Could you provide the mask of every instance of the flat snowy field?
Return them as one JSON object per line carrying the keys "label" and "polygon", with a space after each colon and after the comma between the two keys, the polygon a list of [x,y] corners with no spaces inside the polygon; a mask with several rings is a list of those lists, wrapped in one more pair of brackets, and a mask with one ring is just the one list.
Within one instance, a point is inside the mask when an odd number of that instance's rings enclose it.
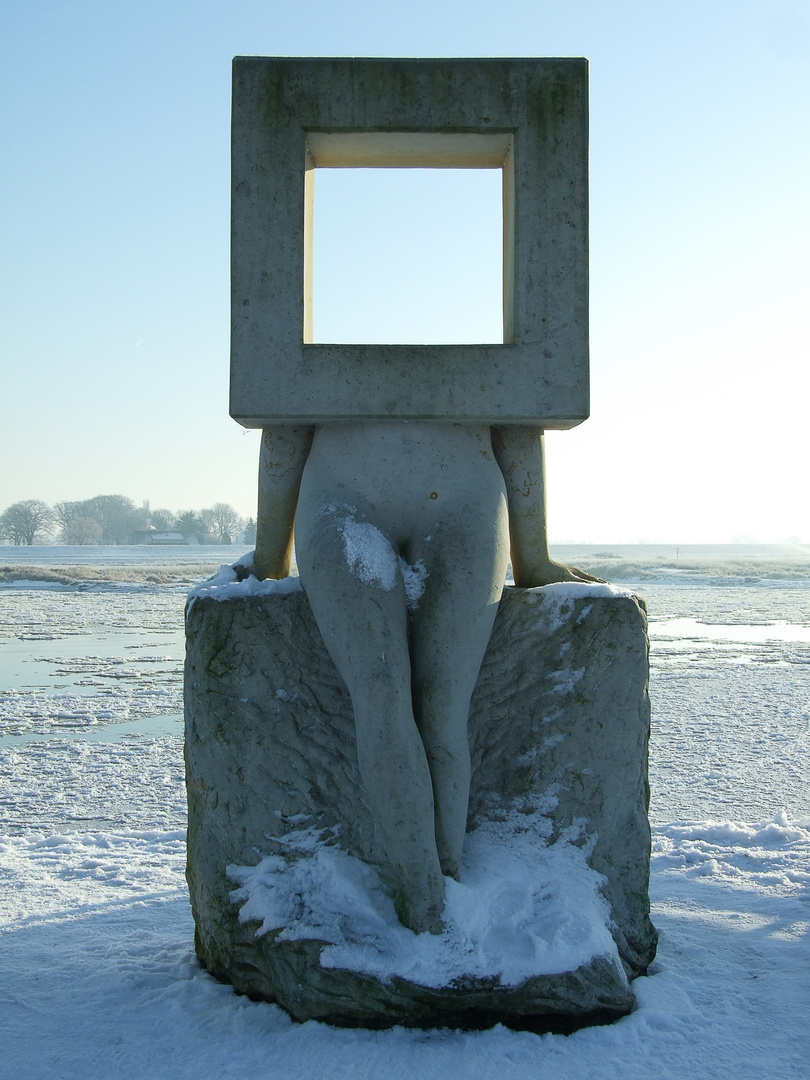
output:
{"label": "flat snowy field", "polygon": [[671,552],[624,548],[611,552],[562,550],[558,555],[637,588],[648,602],[652,645],[653,742],[652,746],[653,914],[662,937],[650,976],[635,981],[636,1010],[616,1024],[563,1036],[511,1031],[500,1027],[486,1032],[337,1030],[318,1023],[295,1024],[277,1007],[241,999],[200,970],[193,955],[191,919],[184,880],[184,805],[182,751],[182,613],[187,585],[207,569],[199,555],[232,562],[235,550],[158,553],[119,549],[0,549],[0,827],[0,1077],[72,1080],[253,1077],[288,1078],[573,1078],[805,1078],[809,1074],[810,818],[807,753],[810,736],[810,555],[807,549],[681,549],[677,570]]}

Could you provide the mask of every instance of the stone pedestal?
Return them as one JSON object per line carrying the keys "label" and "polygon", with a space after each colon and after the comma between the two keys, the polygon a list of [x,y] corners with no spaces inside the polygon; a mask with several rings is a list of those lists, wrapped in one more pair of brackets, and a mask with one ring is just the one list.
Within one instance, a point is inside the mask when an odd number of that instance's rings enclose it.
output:
{"label": "stone pedestal", "polygon": [[[479,880],[487,881],[487,854],[514,837],[537,857],[536,877],[548,881],[537,902],[558,909],[562,936],[575,934],[582,890],[552,869],[564,863],[592,876],[595,911],[601,910],[606,946],[586,949],[574,970],[557,970],[537,928],[525,927],[527,947],[544,956],[535,970],[520,957],[511,977],[471,964],[470,974],[457,967],[447,986],[397,968],[375,975],[374,944],[366,942],[363,963],[355,963],[327,928],[306,930],[306,858],[360,859],[379,886],[376,895],[385,902],[385,858],[363,799],[356,760],[351,702],[317,631],[304,593],[288,585],[251,582],[200,591],[187,611],[186,705],[186,768],[189,808],[188,877],[200,960],[215,976],[245,993],[281,1003],[295,1018],[365,1026],[518,1023],[529,1017],[607,1018],[627,1013],[633,1003],[629,980],[644,971],[655,953],[656,933],[649,919],[648,721],[646,616],[636,597],[607,586],[563,585],[505,591],[472,704],[469,728],[473,767],[467,841]],[[272,890],[287,872],[297,874],[299,907],[280,914]]]}

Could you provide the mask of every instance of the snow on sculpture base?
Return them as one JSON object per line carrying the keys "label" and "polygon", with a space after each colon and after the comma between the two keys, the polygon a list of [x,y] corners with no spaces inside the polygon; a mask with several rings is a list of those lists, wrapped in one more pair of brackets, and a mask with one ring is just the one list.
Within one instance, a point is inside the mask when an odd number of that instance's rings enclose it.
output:
{"label": "snow on sculpture base", "polygon": [[395,1024],[479,1026],[556,1017],[603,1020],[628,1013],[633,1000],[629,979],[642,972],[654,956],[656,936],[648,915],[649,831],[647,816],[647,744],[649,725],[646,622],[636,597],[608,586],[565,584],[533,590],[506,589],[474,697],[469,721],[473,768],[468,833],[459,883],[448,879],[444,935],[415,934],[398,924],[388,886],[385,859],[362,795],[355,754],[351,702],[318,634],[306,598],[293,578],[281,583],[236,582],[228,569],[192,594],[187,615],[186,706],[186,769],[189,804],[188,872],[199,959],[215,976],[252,996],[277,1001],[296,1018],[374,1027]]}

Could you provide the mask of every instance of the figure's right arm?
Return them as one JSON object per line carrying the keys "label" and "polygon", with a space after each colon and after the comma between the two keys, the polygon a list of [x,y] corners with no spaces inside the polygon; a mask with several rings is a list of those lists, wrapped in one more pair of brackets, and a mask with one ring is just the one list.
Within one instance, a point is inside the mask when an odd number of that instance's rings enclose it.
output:
{"label": "figure's right arm", "polygon": [[263,430],[259,470],[256,548],[254,558],[254,572],[259,579],[288,577],[292,556],[295,515],[301,479],[315,429],[311,426],[286,425],[282,423]]}
{"label": "figure's right arm", "polygon": [[550,558],[547,535],[544,433],[539,427],[527,425],[500,425],[492,428],[493,451],[503,474],[507,491],[512,565],[515,583],[519,587],[532,588],[558,582],[598,582],[602,580],[578,569],[558,563]]}

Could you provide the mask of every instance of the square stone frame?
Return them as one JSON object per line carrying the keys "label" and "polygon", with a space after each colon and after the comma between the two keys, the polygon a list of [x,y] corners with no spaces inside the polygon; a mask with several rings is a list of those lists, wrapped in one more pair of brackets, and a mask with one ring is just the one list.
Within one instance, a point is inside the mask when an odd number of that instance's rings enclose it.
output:
{"label": "square stone frame", "polygon": [[[353,419],[419,419],[497,423],[531,423],[547,428],[571,428],[589,415],[588,324],[588,68],[587,59],[363,59],[236,57],[233,63],[232,150],[232,325],[230,414],[245,427],[262,427],[275,422],[312,423]],[[318,167],[394,167],[501,168],[503,176],[504,238],[504,344],[312,344],[312,171]]]}

